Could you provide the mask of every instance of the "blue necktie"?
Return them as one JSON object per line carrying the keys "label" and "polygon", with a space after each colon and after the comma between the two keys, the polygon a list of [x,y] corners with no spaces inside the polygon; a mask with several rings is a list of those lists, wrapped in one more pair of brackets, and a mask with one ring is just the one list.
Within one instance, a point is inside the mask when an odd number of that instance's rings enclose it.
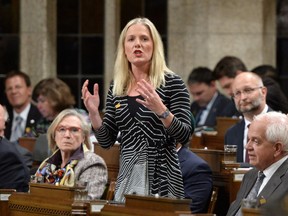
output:
{"label": "blue necktie", "polygon": [[196,126],[198,126],[199,122],[200,122],[203,111],[207,108],[205,107],[201,107],[196,116],[195,119]]}

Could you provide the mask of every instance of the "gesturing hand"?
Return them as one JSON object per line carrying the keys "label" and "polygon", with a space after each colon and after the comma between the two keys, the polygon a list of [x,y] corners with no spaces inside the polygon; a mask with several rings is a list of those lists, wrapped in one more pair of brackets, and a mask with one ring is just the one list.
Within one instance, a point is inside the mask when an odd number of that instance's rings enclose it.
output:
{"label": "gesturing hand", "polygon": [[145,100],[137,99],[136,100],[137,102],[143,105],[149,109],[154,112],[158,115],[162,114],[166,109],[166,108],[157,92],[155,90],[153,86],[145,80],[143,79],[137,83],[138,86],[136,90],[144,99]]}
{"label": "gesturing hand", "polygon": [[97,113],[98,113],[98,110],[100,103],[99,91],[99,87],[97,83],[94,84],[94,89],[93,94],[90,93],[88,89],[89,80],[86,80],[83,85],[82,88],[82,96],[83,102],[85,106],[90,114]]}

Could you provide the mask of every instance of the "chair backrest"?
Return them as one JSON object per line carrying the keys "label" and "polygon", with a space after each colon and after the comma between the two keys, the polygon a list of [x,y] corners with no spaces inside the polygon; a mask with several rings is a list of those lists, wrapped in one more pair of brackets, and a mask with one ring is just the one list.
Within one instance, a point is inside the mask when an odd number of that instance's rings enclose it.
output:
{"label": "chair backrest", "polygon": [[109,185],[108,189],[106,193],[106,198],[104,199],[109,200],[113,200],[114,198],[114,194],[116,185],[116,181],[115,180],[111,180],[109,184]]}
{"label": "chair backrest", "polygon": [[214,185],[213,190],[211,195],[211,199],[208,207],[208,212],[206,213],[214,213],[214,211],[218,195],[218,187],[215,187]]}

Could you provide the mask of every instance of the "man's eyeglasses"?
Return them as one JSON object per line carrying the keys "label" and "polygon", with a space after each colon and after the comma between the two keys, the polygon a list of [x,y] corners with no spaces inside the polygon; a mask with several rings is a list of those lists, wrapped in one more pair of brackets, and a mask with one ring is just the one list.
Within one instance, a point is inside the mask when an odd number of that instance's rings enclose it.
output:
{"label": "man's eyeglasses", "polygon": [[59,134],[63,136],[64,135],[65,135],[67,130],[68,130],[70,134],[74,135],[78,135],[82,130],[81,128],[77,127],[65,127],[61,126],[56,129],[56,130]]}
{"label": "man's eyeglasses", "polygon": [[259,86],[261,87],[250,88],[246,88],[241,91],[237,91],[234,93],[233,93],[232,97],[238,99],[241,95],[242,94],[247,96],[248,95],[252,94],[255,90],[263,88],[263,86]]}

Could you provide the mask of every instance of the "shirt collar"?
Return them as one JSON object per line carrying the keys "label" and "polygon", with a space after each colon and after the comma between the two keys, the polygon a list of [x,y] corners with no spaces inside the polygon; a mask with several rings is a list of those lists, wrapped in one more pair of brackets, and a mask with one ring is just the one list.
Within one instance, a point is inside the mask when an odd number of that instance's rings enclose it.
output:
{"label": "shirt collar", "polygon": [[274,163],[264,170],[263,169],[263,174],[264,172],[266,178],[267,176],[270,180],[270,176],[271,178],[272,176],[276,171],[284,162],[288,157],[288,155],[285,156],[276,162]]}
{"label": "shirt collar", "polygon": [[13,119],[15,120],[17,116],[21,116],[21,117],[26,123],[27,117],[28,119],[28,115],[31,105],[30,103],[29,103],[24,110],[20,113],[16,113],[14,109],[13,112]]}
{"label": "shirt collar", "polygon": [[[58,165],[60,165],[62,161],[61,154],[60,150],[58,149],[47,161],[47,163]],[[84,152],[82,144],[83,145],[82,143],[81,146],[78,148],[76,150],[72,155],[69,160],[68,163],[73,160],[79,160],[83,158],[84,158]]]}
{"label": "shirt collar", "polygon": [[209,103],[207,104],[206,109],[206,110],[210,110],[212,106],[218,95],[218,92],[216,91],[213,96]]}

